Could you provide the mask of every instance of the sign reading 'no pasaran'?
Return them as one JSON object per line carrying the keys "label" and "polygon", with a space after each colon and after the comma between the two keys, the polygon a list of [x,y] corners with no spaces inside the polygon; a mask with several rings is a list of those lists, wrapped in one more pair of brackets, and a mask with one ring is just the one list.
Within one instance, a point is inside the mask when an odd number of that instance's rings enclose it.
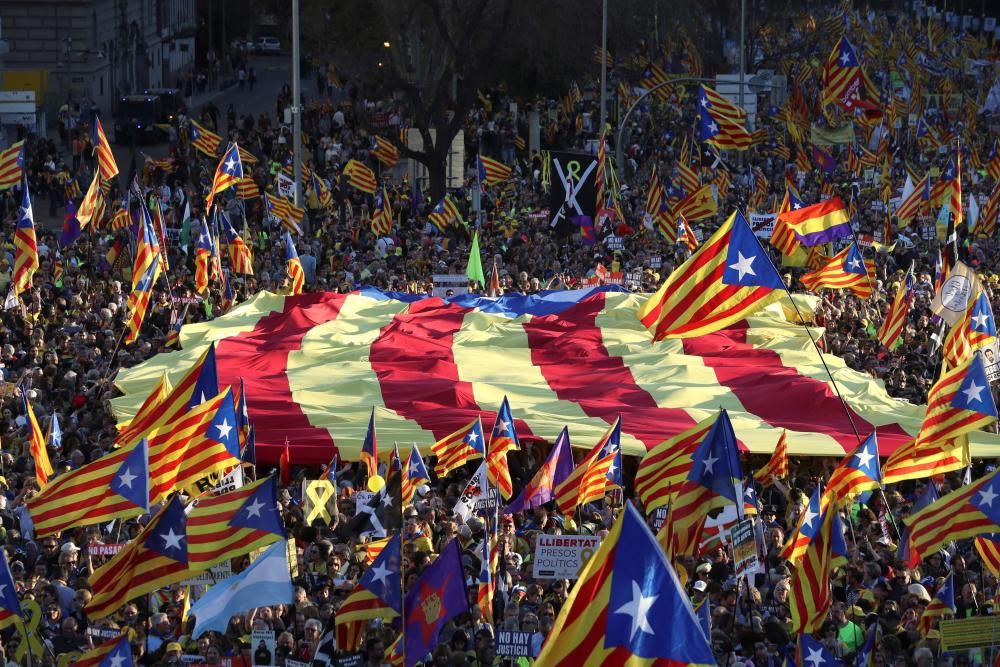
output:
{"label": "sign reading 'no pasaran'", "polygon": [[534,565],[533,574],[535,578],[548,579],[577,579],[583,567],[600,546],[601,540],[595,536],[540,535],[537,537],[534,555]]}

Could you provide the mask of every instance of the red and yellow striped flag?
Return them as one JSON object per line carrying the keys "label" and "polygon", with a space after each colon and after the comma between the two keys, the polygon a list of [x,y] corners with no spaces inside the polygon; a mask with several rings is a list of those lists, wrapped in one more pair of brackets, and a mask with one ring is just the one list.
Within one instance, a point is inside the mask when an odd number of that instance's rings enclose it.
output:
{"label": "red and yellow striped flag", "polygon": [[914,275],[912,265],[910,270],[901,282],[893,301],[877,334],[877,338],[881,344],[890,350],[894,350],[902,341],[902,336],[906,321],[913,298]]}
{"label": "red and yellow striped flag", "polygon": [[0,152],[0,190],[7,189],[18,185],[22,180],[23,175],[24,151],[24,140],[17,142]]}
{"label": "red and yellow striped flag", "polygon": [[95,118],[94,141],[95,151],[97,155],[98,167],[101,178],[111,180],[120,173],[116,163],[113,153],[102,126],[100,119]]}
{"label": "red and yellow striped flag", "polygon": [[909,566],[916,566],[920,561],[952,540],[957,541],[1000,531],[1000,504],[994,501],[1000,494],[1000,482],[996,479],[999,471],[995,471],[972,483],[966,485],[934,502],[906,519],[909,537]]}
{"label": "red and yellow striped flag", "polygon": [[14,237],[15,255],[12,282],[15,295],[19,295],[32,287],[34,274],[40,265],[37,246],[37,242],[30,197],[26,179],[22,184],[22,202]]}
{"label": "red and yellow striped flag", "polygon": [[683,264],[666,280],[657,292],[644,302],[637,314],[639,319],[653,334],[653,339],[682,338],[710,333],[743,319],[780,298],[784,285],[779,274],[760,245],[742,214],[737,211]]}
{"label": "red and yellow striped flag", "polygon": [[875,281],[875,261],[864,259],[858,246],[853,243],[831,258],[820,268],[801,277],[801,281],[804,287],[812,292],[821,289],[846,289],[859,298],[867,298],[872,295]]}
{"label": "red and yellow striped flag", "polygon": [[833,569],[847,563],[847,548],[839,515],[834,506],[830,504],[822,515],[814,519],[820,524],[816,535],[808,545],[801,561],[796,565],[789,590],[789,605],[791,612],[791,627],[795,633],[815,633],[826,619],[833,597],[830,579]]}
{"label": "red and yellow striped flag", "polygon": [[640,462],[635,479],[635,488],[641,503],[647,513],[669,503],[672,490],[676,490],[689,473],[693,462],[692,456],[715,421],[715,415],[703,420],[691,428],[663,442],[649,450]]}
{"label": "red and yellow striped flag", "polygon": [[773,479],[785,479],[788,475],[787,431],[787,429],[783,429],[772,455],[767,464],[756,473],[755,477],[765,483],[769,483]]}
{"label": "red and yellow striped flag", "polygon": [[21,397],[27,423],[29,452],[34,462],[36,480],[40,489],[44,489],[48,484],[50,478],[53,474],[53,469],[49,458],[44,435],[35,415],[32,406],[28,400],[24,389],[22,389]]}
{"label": "red and yellow striped flag", "polygon": [[86,607],[87,618],[100,619],[111,615],[129,600],[154,591],[187,578],[191,573],[188,567],[188,546],[186,531],[186,517],[180,496],[174,496],[136,537],[106,563],[89,576],[93,597]]}
{"label": "red and yellow striped flag", "polygon": [[582,461],[578,463],[571,474],[555,487],[556,500],[559,511],[566,516],[572,515],[577,506],[603,498],[608,482],[609,468],[620,454],[620,443],[621,421],[620,416]]}
{"label": "red and yellow striped flag", "polygon": [[363,192],[370,194],[375,194],[377,187],[377,180],[374,172],[369,167],[358,161],[352,158],[348,162],[344,167],[343,172],[348,178],[348,183],[352,186]]}
{"label": "red and yellow striped flag", "polygon": [[437,477],[442,478],[452,471],[460,467],[469,461],[484,457],[485,441],[480,416],[467,425],[436,442],[432,446],[432,452],[436,458],[435,473]]}

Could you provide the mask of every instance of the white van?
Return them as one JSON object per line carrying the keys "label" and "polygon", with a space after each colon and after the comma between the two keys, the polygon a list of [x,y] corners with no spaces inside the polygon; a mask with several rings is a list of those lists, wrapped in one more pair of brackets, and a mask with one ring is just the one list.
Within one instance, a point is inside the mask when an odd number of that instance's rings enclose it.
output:
{"label": "white van", "polygon": [[276,37],[270,36],[263,36],[258,38],[256,45],[257,52],[261,53],[278,54],[281,50],[281,46],[280,42]]}

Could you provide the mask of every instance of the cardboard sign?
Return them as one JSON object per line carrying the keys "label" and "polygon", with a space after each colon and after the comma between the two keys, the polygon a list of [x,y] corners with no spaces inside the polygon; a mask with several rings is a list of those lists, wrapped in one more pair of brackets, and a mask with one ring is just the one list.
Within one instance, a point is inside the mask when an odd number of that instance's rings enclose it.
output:
{"label": "cardboard sign", "polygon": [[652,526],[654,531],[659,531],[663,526],[667,518],[670,509],[666,506],[655,508],[652,515]]}
{"label": "cardboard sign", "polygon": [[435,274],[432,276],[433,284],[433,296],[443,298],[447,296],[448,290],[452,290],[455,296],[468,293],[468,286],[469,278],[464,274]]}
{"label": "cardboard sign", "polygon": [[235,490],[242,487],[245,483],[245,480],[242,466],[238,466],[221,478],[213,490],[213,495],[218,496]]}
{"label": "cardboard sign", "polygon": [[231,576],[232,572],[231,562],[227,560],[215,566],[211,567],[208,571],[202,572],[187,579],[182,584],[186,586],[193,586],[197,585],[210,586]]}
{"label": "cardboard sign", "polygon": [[88,551],[91,556],[113,556],[123,549],[127,545],[114,543],[112,544],[94,544],[88,545]]}
{"label": "cardboard sign", "polygon": [[744,519],[730,530],[730,536],[734,554],[735,574],[737,578],[746,574],[751,574],[762,570],[758,554],[752,519]]}
{"label": "cardboard sign", "polygon": [[662,256],[657,255],[649,257],[649,268],[654,269],[658,269],[662,267]]}
{"label": "cardboard sign", "polygon": [[577,579],[584,565],[593,555],[600,545],[601,539],[595,536],[575,535],[538,535],[535,548],[533,576],[538,579]]}
{"label": "cardboard sign", "polygon": [[608,235],[604,240],[605,247],[609,250],[613,251],[616,250],[622,250],[624,247],[624,238],[614,235]]}
{"label": "cardboard sign", "polygon": [[[352,653],[354,654],[344,655],[334,658],[332,663],[334,667],[362,667],[365,662],[365,654],[361,653]],[[300,663],[308,667],[312,663]],[[288,665],[289,661],[286,660],[286,667],[295,667]]]}
{"label": "cardboard sign", "polygon": [[766,239],[770,239],[773,232],[777,216],[773,213],[769,214],[751,213],[748,216],[748,221],[756,237]]}
{"label": "cardboard sign", "polygon": [[276,646],[276,639],[274,630],[266,630],[262,631],[254,630],[251,634],[250,652],[253,667],[270,667],[276,664],[274,655]]}
{"label": "cardboard sign", "polygon": [[496,635],[496,642],[495,647],[496,655],[500,657],[530,657],[532,653],[531,647],[532,633],[527,632],[499,631]]}

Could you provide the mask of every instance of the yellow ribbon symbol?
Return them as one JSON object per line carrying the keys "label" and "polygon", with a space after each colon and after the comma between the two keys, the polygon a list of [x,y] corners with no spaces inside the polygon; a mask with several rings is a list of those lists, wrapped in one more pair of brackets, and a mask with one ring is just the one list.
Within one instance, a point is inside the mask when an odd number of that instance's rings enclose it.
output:
{"label": "yellow ribbon symbol", "polygon": [[569,160],[566,166],[567,170],[566,174],[568,180],[575,182],[579,180],[582,166],[579,160]]}
{"label": "yellow ribbon symbol", "polygon": [[305,521],[306,525],[311,525],[315,519],[320,518],[329,526],[331,522],[332,518],[327,508],[327,502],[333,495],[335,491],[332,483],[329,480],[324,479],[320,480],[309,480],[305,489],[305,493],[307,501],[307,511]]}
{"label": "yellow ribbon symbol", "polygon": [[15,652],[15,660],[19,663],[24,662],[29,647],[34,658],[41,659],[43,655],[43,647],[37,632],[42,616],[42,611],[36,600],[31,600],[21,603],[21,618],[14,624],[22,637]]}

